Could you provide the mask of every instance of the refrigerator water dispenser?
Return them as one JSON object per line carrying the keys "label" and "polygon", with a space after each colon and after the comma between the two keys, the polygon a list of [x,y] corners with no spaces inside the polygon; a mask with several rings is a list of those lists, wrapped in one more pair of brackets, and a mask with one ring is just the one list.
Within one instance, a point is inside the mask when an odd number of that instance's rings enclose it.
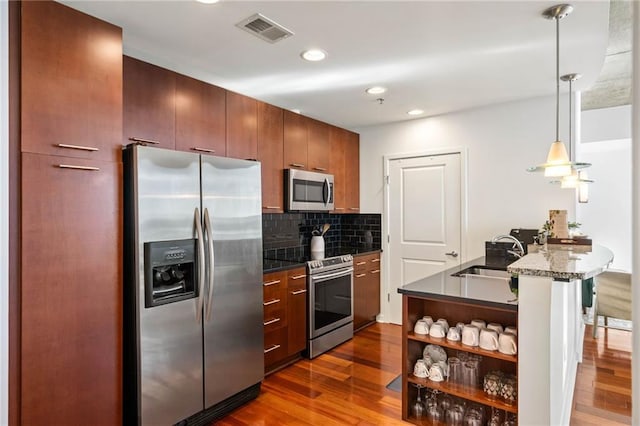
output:
{"label": "refrigerator water dispenser", "polygon": [[148,242],[144,244],[145,268],[145,307],[147,308],[180,301],[197,297],[197,287],[195,282],[196,258],[195,254],[196,246],[196,239],[187,239],[187,240]]}

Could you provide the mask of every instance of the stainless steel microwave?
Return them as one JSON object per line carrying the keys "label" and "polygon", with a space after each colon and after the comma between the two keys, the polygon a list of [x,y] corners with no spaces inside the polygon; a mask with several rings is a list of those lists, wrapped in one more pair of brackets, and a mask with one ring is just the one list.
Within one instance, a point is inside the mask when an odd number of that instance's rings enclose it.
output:
{"label": "stainless steel microwave", "polygon": [[334,176],[329,174],[319,173],[294,169],[285,169],[285,205],[287,211],[330,211],[334,210]]}

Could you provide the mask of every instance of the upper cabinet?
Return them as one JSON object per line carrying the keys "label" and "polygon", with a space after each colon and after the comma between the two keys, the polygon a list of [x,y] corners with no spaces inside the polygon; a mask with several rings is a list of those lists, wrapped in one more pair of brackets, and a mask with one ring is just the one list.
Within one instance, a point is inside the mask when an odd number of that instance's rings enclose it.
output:
{"label": "upper cabinet", "polygon": [[325,123],[312,119],[308,119],[308,158],[309,170],[317,172],[327,173],[331,173],[330,156],[330,151],[331,147],[330,138],[330,128],[332,127]]}
{"label": "upper cabinet", "polygon": [[226,140],[227,156],[242,159],[250,159],[255,160],[258,156],[257,137],[258,117],[257,119],[258,107],[258,101],[249,97],[232,92],[227,91],[226,106],[227,127],[226,132],[227,136]]}
{"label": "upper cabinet", "polygon": [[284,177],[283,170],[283,109],[262,102],[258,102],[258,129],[257,133],[258,143],[258,152],[257,159],[261,162],[262,176],[262,194],[263,212],[268,213],[279,213],[284,211],[283,188]]}
{"label": "upper cabinet", "polygon": [[121,156],[122,102],[122,33],[121,29],[72,9],[64,8],[53,2],[22,2],[21,42],[21,99],[22,152],[28,152],[98,160],[119,161]]}
{"label": "upper cabinet", "polygon": [[285,110],[284,113],[284,168],[292,168],[307,169],[308,165],[307,160],[308,146],[307,118],[299,114]]}
{"label": "upper cabinet", "polygon": [[336,127],[331,127],[330,132],[330,159],[331,169],[334,176],[334,213],[346,213],[346,196],[345,191],[346,187],[345,180],[345,154],[347,134],[346,130]]}
{"label": "upper cabinet", "polygon": [[175,146],[177,150],[207,153],[220,156],[226,156],[226,91],[222,88],[176,73],[175,118]]}
{"label": "upper cabinet", "polygon": [[357,213],[360,211],[359,174],[359,135],[352,132],[347,132],[345,150],[345,205],[347,213]]}
{"label": "upper cabinet", "polygon": [[176,149],[175,136],[175,113],[176,74],[168,70],[125,56],[123,67],[124,89],[124,145],[137,141],[147,142],[159,147],[170,149]]}
{"label": "upper cabinet", "polygon": [[288,111],[284,111],[284,168],[295,168],[318,172],[330,172],[330,126],[325,123]]}

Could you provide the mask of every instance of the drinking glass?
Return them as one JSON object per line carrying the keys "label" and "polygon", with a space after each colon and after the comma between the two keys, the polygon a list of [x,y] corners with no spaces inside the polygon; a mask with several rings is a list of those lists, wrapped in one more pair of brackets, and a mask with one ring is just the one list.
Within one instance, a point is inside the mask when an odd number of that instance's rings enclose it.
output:
{"label": "drinking glass", "polygon": [[411,408],[411,412],[412,412],[416,419],[422,419],[426,417],[426,407],[422,400],[421,395],[421,389],[425,387],[420,384],[413,384],[417,389],[417,394],[416,401],[412,404]]}
{"label": "drinking glass", "polygon": [[448,381],[452,384],[462,384],[463,380],[463,376],[462,369],[463,365],[461,361],[458,357],[452,357],[448,359],[449,369],[449,374]]}
{"label": "drinking glass", "polygon": [[440,422],[444,421],[444,411],[438,403],[438,396],[437,396],[440,392],[436,390],[432,390],[432,394],[427,401],[427,418],[432,424],[436,425]]}
{"label": "drinking glass", "polygon": [[515,414],[513,413],[506,413],[504,423],[503,421],[502,426],[517,426],[517,418]]}
{"label": "drinking glass", "polygon": [[500,394],[502,398],[507,405],[514,405],[517,400],[517,382],[515,377],[509,375],[503,378],[501,387]]}
{"label": "drinking glass", "polygon": [[450,408],[446,412],[446,426],[462,426],[464,419],[465,407],[463,403],[459,400],[454,401]]}
{"label": "drinking glass", "polygon": [[488,398],[493,400],[497,399],[500,395],[501,387],[501,377],[493,372],[490,372],[485,375],[483,382],[483,389]]}
{"label": "drinking glass", "polygon": [[487,426],[502,426],[503,422],[502,423],[502,418],[501,411],[494,407],[492,407],[491,410],[491,416],[487,424]]}
{"label": "drinking glass", "polygon": [[482,426],[484,423],[484,410],[481,405],[477,404],[470,404],[465,411],[464,422],[463,424],[466,426]]}

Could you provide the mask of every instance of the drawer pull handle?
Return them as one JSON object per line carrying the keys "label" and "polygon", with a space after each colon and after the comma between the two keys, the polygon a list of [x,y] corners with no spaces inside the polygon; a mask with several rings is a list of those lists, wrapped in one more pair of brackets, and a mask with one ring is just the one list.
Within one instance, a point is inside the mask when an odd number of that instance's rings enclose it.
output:
{"label": "drawer pull handle", "polygon": [[277,344],[276,344],[264,350],[264,352],[265,354],[277,349],[281,347],[281,345]]}
{"label": "drawer pull handle", "polygon": [[273,285],[278,284],[282,281],[280,280],[274,280],[272,281],[271,281],[263,283],[263,285],[264,287]]}
{"label": "drawer pull handle", "polygon": [[296,163],[291,163],[290,166],[300,168],[304,168],[305,166],[304,164]]}
{"label": "drawer pull handle", "polygon": [[356,266],[365,265],[366,263],[366,261],[362,261],[364,262],[360,262],[356,263]]}
{"label": "drawer pull handle", "polygon": [[359,209],[360,208],[354,207],[350,207],[349,210],[358,211]]}
{"label": "drawer pull handle", "polygon": [[275,319],[272,319],[263,323],[264,326],[267,326],[278,322],[282,319],[278,318],[273,318]]}
{"label": "drawer pull handle", "polygon": [[364,274],[356,274],[355,276],[356,278],[360,278],[366,276],[366,273],[362,273]]}
{"label": "drawer pull handle", "polygon": [[295,280],[302,279],[300,278],[305,278],[306,276],[306,274],[301,275],[291,276],[290,279]]}
{"label": "drawer pull handle", "polygon": [[297,295],[302,294],[307,292],[306,288],[301,290],[291,292],[292,295]]}
{"label": "drawer pull handle", "polygon": [[372,259],[371,262],[380,262],[380,259],[378,258],[374,258],[376,259]]}
{"label": "drawer pull handle", "polygon": [[277,210],[281,208],[277,206],[266,206],[265,208],[268,209],[270,209]]}
{"label": "drawer pull handle", "polygon": [[97,167],[85,166],[72,165],[64,164],[59,164],[58,167],[62,169],[87,170],[85,171],[98,171],[101,169]]}
{"label": "drawer pull handle", "polygon": [[326,168],[318,167],[313,167],[313,170],[321,171],[323,172],[327,170]]}
{"label": "drawer pull handle", "polygon": [[380,271],[380,269],[376,269],[369,272],[373,273],[379,273]]}
{"label": "drawer pull handle", "polygon": [[161,143],[158,141],[140,138],[134,137],[129,137],[129,140],[141,144],[151,144],[156,145]]}
{"label": "drawer pull handle", "polygon": [[263,302],[263,306],[267,306],[278,303],[282,300],[279,299],[273,299],[267,302]]}
{"label": "drawer pull handle", "polygon": [[197,147],[192,147],[191,150],[199,152],[210,153],[215,153],[216,151],[212,149],[203,148]]}
{"label": "drawer pull handle", "polygon": [[345,208],[337,207],[335,207],[334,210],[345,210]]}
{"label": "drawer pull handle", "polygon": [[94,147],[82,146],[67,144],[57,144],[58,147],[63,148],[80,150],[93,152],[94,151],[98,151],[99,149]]}

